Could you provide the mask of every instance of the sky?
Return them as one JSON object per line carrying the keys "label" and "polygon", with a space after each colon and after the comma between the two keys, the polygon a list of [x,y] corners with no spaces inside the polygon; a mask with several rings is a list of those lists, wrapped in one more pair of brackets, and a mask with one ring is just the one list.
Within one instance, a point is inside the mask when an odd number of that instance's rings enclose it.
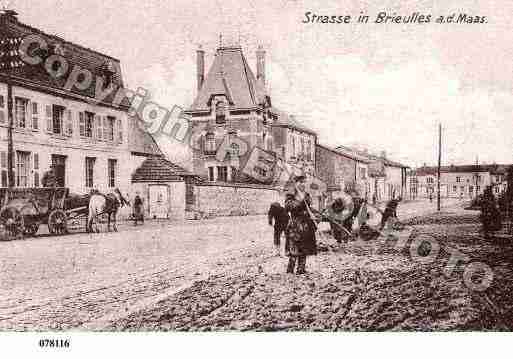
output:
{"label": "sky", "polygon": [[[511,20],[513,1],[442,0],[320,1],[276,0],[216,0],[212,1],[162,0],[131,1],[127,0],[60,0],[10,0],[10,7],[18,11],[20,21],[120,59],[126,85],[130,88],[145,87],[159,103],[170,108],[175,105],[186,107],[193,102],[196,88],[195,52],[200,44],[206,52],[207,71],[219,42],[219,34],[223,34],[223,44],[240,44],[251,67],[256,72],[255,52],[259,44],[266,49],[267,83],[273,105],[291,114],[318,133],[319,142],[328,145],[356,145],[376,152],[385,151],[389,157],[414,167],[425,163],[433,165],[437,162],[438,124],[443,126],[442,164],[487,163],[513,163],[513,34]],[[392,15],[431,14],[430,24],[376,24],[373,19],[382,11]],[[351,24],[302,24],[307,11],[321,15],[352,15]],[[485,24],[435,24],[435,17],[454,14],[486,16]],[[165,151],[177,155],[183,151],[171,142],[159,139]],[[361,12],[371,17],[368,24],[356,23],[355,19]]]}

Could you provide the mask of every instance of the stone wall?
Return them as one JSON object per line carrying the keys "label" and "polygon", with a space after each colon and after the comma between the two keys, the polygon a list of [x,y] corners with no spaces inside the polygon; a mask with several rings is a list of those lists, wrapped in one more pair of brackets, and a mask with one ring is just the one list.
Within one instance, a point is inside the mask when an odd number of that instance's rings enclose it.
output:
{"label": "stone wall", "polygon": [[273,202],[278,202],[283,203],[284,195],[278,190],[269,186],[245,184],[202,184],[194,186],[194,206],[191,206],[191,212],[188,217],[197,218],[219,216],[251,215],[268,213],[269,205]]}

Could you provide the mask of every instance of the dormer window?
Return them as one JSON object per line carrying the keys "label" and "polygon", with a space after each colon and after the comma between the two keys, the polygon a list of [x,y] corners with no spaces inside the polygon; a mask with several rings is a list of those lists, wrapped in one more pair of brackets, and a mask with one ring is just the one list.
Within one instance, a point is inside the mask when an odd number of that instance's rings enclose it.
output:
{"label": "dormer window", "polygon": [[226,106],[225,102],[221,101],[219,101],[216,103],[215,112],[216,120],[216,124],[225,124],[226,122]]}
{"label": "dormer window", "polygon": [[109,61],[105,63],[102,70],[102,74],[103,84],[104,88],[110,87],[113,84],[114,78],[116,71],[113,63],[109,59]]}

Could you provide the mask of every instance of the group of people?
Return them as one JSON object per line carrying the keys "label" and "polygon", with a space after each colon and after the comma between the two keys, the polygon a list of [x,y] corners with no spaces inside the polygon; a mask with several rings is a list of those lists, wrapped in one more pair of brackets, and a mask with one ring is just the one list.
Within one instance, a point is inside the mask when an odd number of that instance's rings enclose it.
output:
{"label": "group of people", "polygon": [[[318,223],[324,220],[330,223],[332,235],[339,244],[344,238],[348,239],[353,235],[358,235],[358,229],[365,225],[368,217],[366,200],[359,198],[356,192],[344,193],[341,197],[337,198],[321,213],[312,209],[312,198],[306,190],[306,176],[296,176],[294,180],[294,188],[286,195],[284,207],[275,202],[271,204],[268,214],[269,225],[274,226],[274,244],[277,255],[281,255],[281,235],[285,234],[285,253],[288,258],[287,273],[306,274],[306,257],[317,254],[316,234]],[[401,198],[394,198],[387,203],[386,209],[382,211],[376,208],[382,215],[378,231],[382,230],[391,218],[397,218],[397,208]]]}

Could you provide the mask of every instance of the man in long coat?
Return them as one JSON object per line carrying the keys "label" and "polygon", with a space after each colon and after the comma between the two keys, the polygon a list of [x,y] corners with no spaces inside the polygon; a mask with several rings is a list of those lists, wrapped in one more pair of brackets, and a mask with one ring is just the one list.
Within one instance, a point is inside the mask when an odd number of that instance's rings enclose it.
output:
{"label": "man in long coat", "polygon": [[287,273],[293,273],[297,261],[297,267],[296,274],[304,274],[306,265],[306,257],[310,255],[317,255],[317,248],[315,235],[316,225],[314,221],[311,217],[311,212],[310,208],[311,202],[311,195],[306,191],[305,184],[306,176],[297,176],[294,180],[295,185],[293,190],[286,195],[285,208],[290,215],[290,220],[286,232],[286,242],[287,254],[289,258]]}

